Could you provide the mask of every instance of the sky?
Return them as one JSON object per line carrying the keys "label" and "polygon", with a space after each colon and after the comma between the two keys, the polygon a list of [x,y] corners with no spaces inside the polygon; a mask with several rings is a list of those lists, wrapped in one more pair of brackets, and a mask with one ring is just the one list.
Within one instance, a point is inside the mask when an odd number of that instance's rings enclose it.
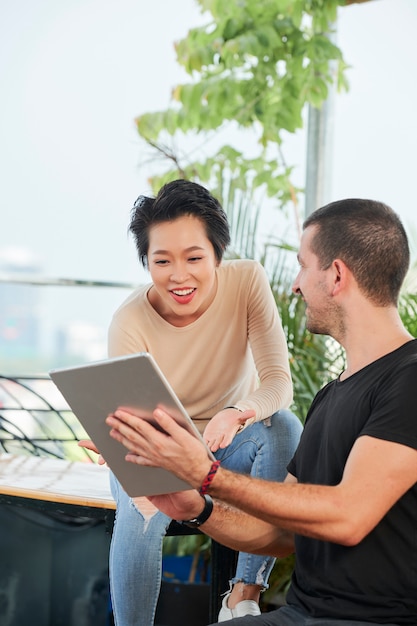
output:
{"label": "sky", "polygon": [[[188,78],[175,59],[174,42],[186,36],[188,29],[207,22],[194,0],[61,0],[0,0],[0,257],[11,249],[23,251],[39,265],[43,276],[138,283],[148,279],[139,267],[133,244],[127,233],[130,209],[137,195],[149,192],[147,178],[153,169],[135,130],[134,119],[141,113],[167,108],[172,87]],[[368,197],[388,202],[400,215],[408,228],[417,222],[414,193],[417,134],[417,83],[414,63],[417,56],[417,0],[376,0],[339,9],[336,40],[348,65],[349,93],[336,94],[333,100],[330,201],[346,197]],[[77,318],[107,326],[112,312],[128,292],[120,289],[87,295],[87,290],[44,287],[43,315],[47,323],[63,324]],[[302,130],[285,147],[287,160],[294,165],[297,184],[305,185],[306,130]]]}

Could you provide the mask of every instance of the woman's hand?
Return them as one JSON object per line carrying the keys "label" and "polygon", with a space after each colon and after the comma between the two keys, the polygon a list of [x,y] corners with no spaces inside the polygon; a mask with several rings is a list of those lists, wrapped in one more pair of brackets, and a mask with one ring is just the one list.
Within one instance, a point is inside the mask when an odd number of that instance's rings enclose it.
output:
{"label": "woman's hand", "polygon": [[77,445],[81,447],[85,448],[99,455],[97,461],[99,465],[103,465],[107,463],[106,462],[95,445],[91,440],[85,439],[83,439],[79,441]]}
{"label": "woman's hand", "polygon": [[241,411],[233,408],[228,408],[216,413],[207,425],[204,432],[203,437],[211,451],[215,452],[220,448],[225,448],[231,443],[236,433],[240,430],[247,420],[255,416],[255,410],[249,410]]}
{"label": "woman's hand", "polygon": [[125,446],[129,450],[125,460],[145,466],[161,467],[171,472],[195,488],[199,487],[209,470],[212,462],[204,445],[200,440],[177,423],[175,419],[164,410],[158,408],[152,413],[157,426],[155,426],[150,422],[148,416],[144,416],[132,409],[119,408],[114,414],[108,416],[106,422],[111,428],[110,435]]}

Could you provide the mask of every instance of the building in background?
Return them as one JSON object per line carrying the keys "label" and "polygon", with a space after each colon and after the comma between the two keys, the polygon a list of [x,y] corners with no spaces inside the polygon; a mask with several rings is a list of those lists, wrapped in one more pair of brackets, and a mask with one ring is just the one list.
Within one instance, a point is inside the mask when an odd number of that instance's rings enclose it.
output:
{"label": "building in background", "polygon": [[74,321],[64,327],[60,328],[56,331],[55,356],[55,362],[58,367],[67,364],[65,363],[86,362],[100,360],[105,358],[107,354],[107,337],[106,330],[92,324],[81,321]]}
{"label": "building in background", "polygon": [[0,353],[2,358],[22,358],[29,359],[34,358],[39,354],[41,338],[40,321],[40,290],[35,285],[17,283],[19,279],[35,277],[39,275],[41,269],[38,261],[28,250],[19,248],[6,248],[0,251],[0,272],[3,276],[17,279],[16,283],[12,282],[0,282]]}
{"label": "building in background", "polygon": [[[87,293],[71,286],[60,286],[53,296],[50,290],[55,287],[45,283],[41,273],[41,266],[31,251],[21,248],[0,248],[0,375],[10,376],[38,374],[44,374],[53,368],[106,358],[106,328],[80,316],[76,319],[63,316],[58,322],[48,314],[52,302],[58,301],[64,314],[69,300],[83,303]],[[83,310],[84,306],[80,303],[78,309]],[[88,314],[91,307],[87,307]]]}

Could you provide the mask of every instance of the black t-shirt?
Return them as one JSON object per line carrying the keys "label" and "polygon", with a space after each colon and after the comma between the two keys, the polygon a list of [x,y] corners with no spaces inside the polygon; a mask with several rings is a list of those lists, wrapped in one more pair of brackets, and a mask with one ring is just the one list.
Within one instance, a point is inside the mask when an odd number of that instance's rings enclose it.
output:
{"label": "black t-shirt", "polygon": [[[368,621],[372,623],[406,625],[417,625],[417,485],[414,485],[391,509],[371,533],[358,545],[349,547],[296,535],[296,565],[291,586],[287,598],[288,603],[301,607],[314,617],[322,617]],[[336,485],[341,481],[347,458],[357,437],[366,435],[402,444],[417,449],[417,340],[413,340],[364,368],[344,381],[334,380],[317,394],[309,411],[299,446],[287,469],[301,483]]]}

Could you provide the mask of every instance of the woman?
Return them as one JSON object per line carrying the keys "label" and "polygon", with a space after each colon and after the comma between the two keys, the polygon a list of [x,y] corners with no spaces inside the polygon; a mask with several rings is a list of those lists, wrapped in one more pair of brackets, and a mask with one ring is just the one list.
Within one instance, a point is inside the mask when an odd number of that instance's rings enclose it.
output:
{"label": "woman", "polygon": [[[178,180],[163,186],[156,199],[140,196],[133,207],[130,226],[142,264],[149,270],[152,282],[137,289],[115,312],[109,331],[109,357],[145,351],[152,354],[211,449],[226,468],[269,479],[284,480],[286,467],[297,445],[301,430],[301,423],[287,408],[292,400],[292,388],[285,337],[266,275],[260,263],[249,260],[222,261],[224,252],[230,241],[228,220],[218,201],[202,186],[186,180]],[[153,624],[161,579],[162,541],[171,520],[152,506],[146,498],[130,499],[112,475],[112,492],[118,504],[110,554],[110,585],[116,626],[149,626]],[[230,590],[223,599],[218,621],[226,621],[238,616],[259,614],[259,596],[266,586],[275,559],[240,553],[235,576],[230,582]]]}

